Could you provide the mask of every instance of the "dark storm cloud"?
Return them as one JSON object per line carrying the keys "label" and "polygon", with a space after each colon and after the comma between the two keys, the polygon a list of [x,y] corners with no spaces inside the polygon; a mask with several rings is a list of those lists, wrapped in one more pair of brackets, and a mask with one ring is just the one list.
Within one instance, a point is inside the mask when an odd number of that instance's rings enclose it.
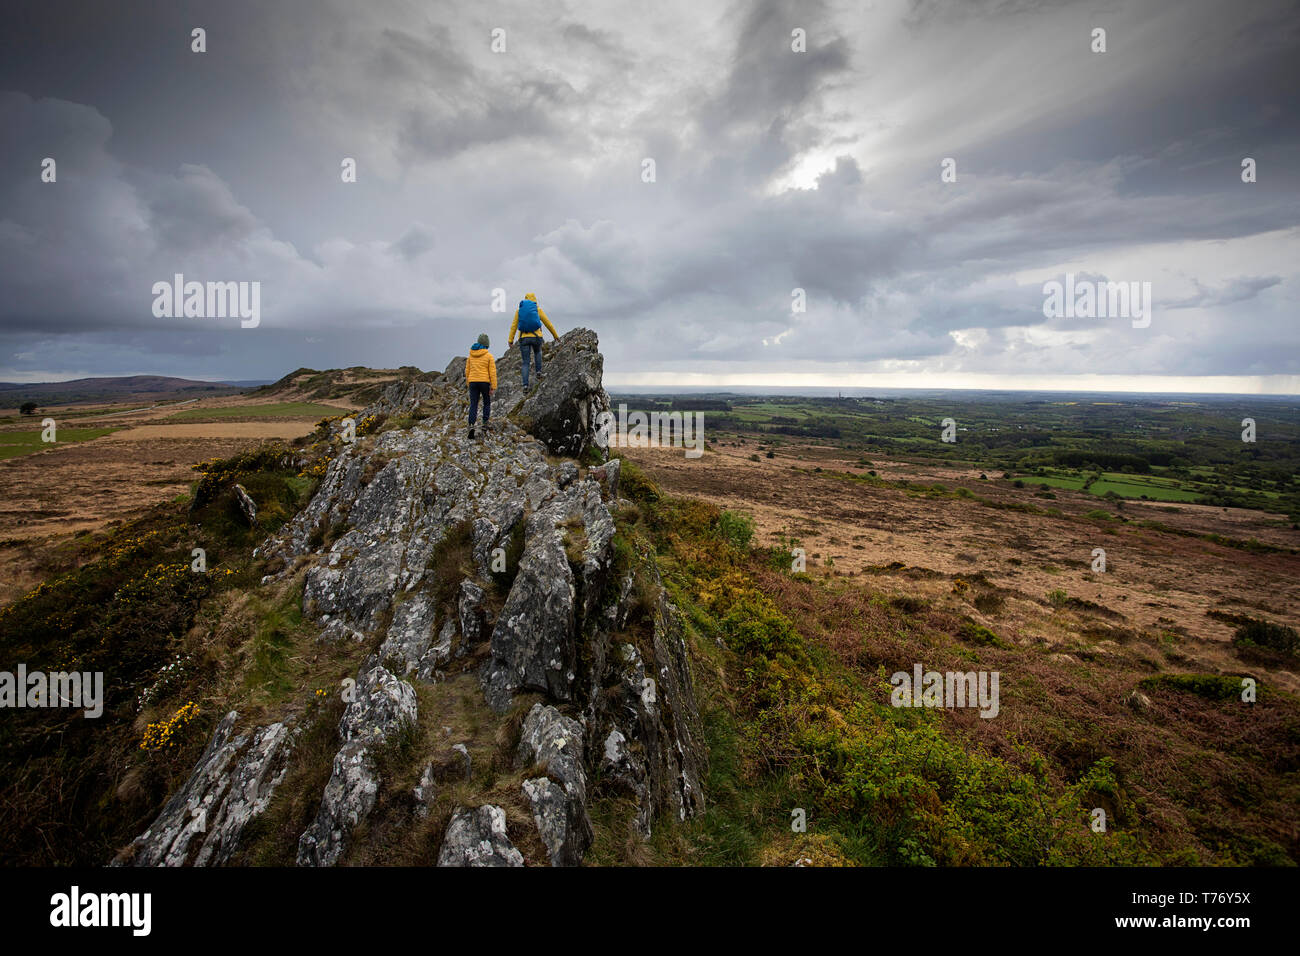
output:
{"label": "dark storm cloud", "polygon": [[[598,328],[611,375],[823,371],[903,370],[1009,373],[1300,375],[1293,307],[1300,289],[1300,84],[1295,83],[1300,17],[1290,3],[909,3],[567,4],[555,12],[523,4],[289,2],[79,6],[25,5],[0,43],[0,264],[1,377],[125,371],[271,379],[298,365],[442,364],[479,331],[505,328],[489,307],[498,286],[513,300],[533,290],[559,324]],[[1101,281],[1152,281],[1158,312],[1146,332],[1098,319],[1044,319],[1042,283],[1069,271]],[[256,331],[213,320],[154,318],[150,286],[180,271],[193,280],[260,280],[265,318]],[[1107,27],[1108,53],[1088,51],[1091,26]],[[42,157],[59,159],[58,184],[39,182]],[[189,30],[207,28],[209,53],[189,52]],[[957,159],[957,183],[938,181],[943,157]],[[1258,183],[1241,183],[1240,161],[1257,160]],[[340,182],[342,158],[357,160],[357,183]],[[507,53],[489,49],[494,28],[506,30]],[[807,31],[807,53],[791,51],[793,29]],[[807,294],[807,312],[791,311],[793,289]],[[655,182],[641,181],[645,158],[656,162]]]}
{"label": "dark storm cloud", "polygon": [[[774,117],[788,118],[793,112],[815,105],[816,97],[838,76],[849,70],[848,43],[834,31],[823,3],[801,3],[794,0],[760,0],[756,3],[738,4],[735,10],[744,16],[734,46],[726,83],[719,96],[702,107],[703,125],[708,132],[720,132],[739,124],[754,123],[766,127]],[[793,29],[806,30],[806,52],[792,55]]]}

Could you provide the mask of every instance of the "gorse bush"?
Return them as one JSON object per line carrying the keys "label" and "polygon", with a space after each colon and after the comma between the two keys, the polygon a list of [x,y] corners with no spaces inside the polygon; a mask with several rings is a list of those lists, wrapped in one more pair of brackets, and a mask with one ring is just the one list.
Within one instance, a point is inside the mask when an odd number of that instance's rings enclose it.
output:
{"label": "gorse bush", "polygon": [[1165,688],[1192,694],[1211,700],[1230,700],[1240,698],[1243,689],[1242,678],[1230,676],[1205,674],[1158,674],[1144,679],[1138,683],[1140,687],[1147,690],[1157,690]]}
{"label": "gorse bush", "polygon": [[635,502],[646,504],[651,504],[660,500],[662,495],[656,484],[644,474],[642,470],[624,456],[621,460],[619,483],[621,494]]}
{"label": "gorse bush", "polygon": [[1100,863],[1138,860],[1141,856],[1130,837],[1116,832],[1110,840],[1091,839],[1086,824],[1090,797],[1102,789],[1121,799],[1112,764],[1100,760],[1070,787],[1050,784],[1041,755],[1023,751],[1027,771],[944,735],[941,715],[926,711],[895,709],[877,701],[887,699],[887,684],[868,688],[833,673],[819,651],[805,641],[792,621],[742,572],[733,570],[697,580],[676,598],[690,606],[692,620],[736,654],[743,716],[739,738],[754,764],[780,776],[788,788],[810,802],[825,828],[842,826],[840,846],[856,863],[909,865]]}
{"label": "gorse bush", "polygon": [[1243,645],[1263,647],[1284,654],[1294,656],[1300,651],[1300,636],[1294,628],[1255,618],[1251,618],[1239,625],[1234,634],[1233,643],[1239,646]]}
{"label": "gorse bush", "polygon": [[[9,667],[23,661],[30,671],[103,672],[103,715],[90,721],[71,709],[26,709],[9,712],[0,724],[0,765],[15,769],[0,784],[0,859],[32,865],[70,864],[99,865],[129,839],[193,765],[210,730],[210,716],[197,706],[211,667],[188,657],[185,641],[205,601],[256,584],[262,574],[249,552],[267,533],[297,511],[315,481],[300,475],[301,464],[283,448],[269,447],[228,459],[203,462],[194,497],[154,507],[142,518],[110,534],[79,541],[75,564],[0,610],[0,654]],[[259,528],[250,528],[230,512],[230,488],[238,481],[259,505]],[[273,670],[278,649],[270,639],[254,667]],[[119,786],[127,763],[132,767],[129,787]],[[135,721],[143,717],[148,722],[143,739]],[[197,563],[194,550],[203,549],[204,561]],[[36,828],[45,839],[29,839]]]}
{"label": "gorse bush", "polygon": [[722,511],[718,518],[717,525],[718,535],[732,547],[739,551],[748,551],[755,533],[755,525],[752,517],[733,511]]}
{"label": "gorse bush", "polygon": [[[714,545],[727,514],[711,505],[669,498],[654,513],[653,529],[667,588],[696,636],[696,645],[726,656],[696,673],[725,666],[725,683],[702,692],[710,744],[710,808],[702,819],[686,825],[684,838],[693,848],[685,859],[731,865],[760,862],[764,853],[788,840],[788,809],[802,806],[814,820],[827,858],[867,865],[984,865],[1095,864],[1143,861],[1137,840],[1117,826],[1102,838],[1088,831],[1088,812],[1104,792],[1109,806],[1126,808],[1126,799],[1111,762],[1100,757],[1081,768],[1068,783],[1049,773],[1044,756],[1021,746],[1014,762],[992,755],[945,730],[946,713],[891,707],[885,672],[846,668],[761,587],[755,575],[772,574],[811,594],[827,586],[802,576],[788,577],[790,554],[779,547],[742,556]],[[888,614],[925,614],[927,602],[879,602]],[[973,622],[967,640],[984,648],[1005,644]]]}

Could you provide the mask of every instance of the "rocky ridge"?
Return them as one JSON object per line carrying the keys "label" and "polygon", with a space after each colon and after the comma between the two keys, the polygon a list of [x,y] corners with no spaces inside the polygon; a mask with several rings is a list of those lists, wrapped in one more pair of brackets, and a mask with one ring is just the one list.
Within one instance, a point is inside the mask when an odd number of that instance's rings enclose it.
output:
{"label": "rocky ridge", "polygon": [[[457,357],[435,381],[394,382],[356,422],[410,422],[340,446],[307,506],[258,549],[269,571],[263,583],[302,573],[304,617],[319,623],[321,642],[355,642],[367,648],[337,729],[337,748],[315,819],[298,838],[297,864],[315,866],[346,862],[355,834],[386,785],[379,754],[421,719],[419,689],[474,672],[487,705],[506,724],[511,713],[522,715],[514,758],[523,778],[520,796],[551,865],[580,864],[593,838],[588,806],[595,791],[626,795],[635,809],[632,824],[644,838],[663,814],[682,821],[702,810],[705,755],[681,622],[661,585],[653,557],[616,542],[620,461],[607,459],[595,441],[596,419],[610,404],[601,383],[603,363],[595,333],[578,328],[547,349],[545,375],[529,394],[521,390],[517,349],[498,360],[499,388],[491,427],[475,441],[468,439],[464,357]],[[233,710],[223,719],[192,775],[149,828],[114,861],[139,865],[212,865],[231,861],[246,830],[269,806],[300,735],[291,716],[234,734],[240,716]],[[486,803],[455,808],[431,865],[523,865],[507,833],[505,809]],[[468,775],[471,753],[462,743],[455,754],[417,754],[428,763],[414,795],[422,805],[444,783],[434,768],[449,765]],[[457,546],[469,557],[461,565],[442,559]]]}

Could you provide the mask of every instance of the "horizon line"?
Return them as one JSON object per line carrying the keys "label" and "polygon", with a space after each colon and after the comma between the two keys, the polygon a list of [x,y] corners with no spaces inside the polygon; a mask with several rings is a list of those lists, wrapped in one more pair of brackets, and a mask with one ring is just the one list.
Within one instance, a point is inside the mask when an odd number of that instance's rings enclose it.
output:
{"label": "horizon line", "polygon": [[[949,376],[934,376],[964,384],[914,384],[917,377],[926,377],[926,373],[858,373],[846,376],[850,381],[828,382],[818,373],[757,373],[753,378],[724,373],[715,376],[694,372],[675,375],[676,381],[650,377],[660,373],[644,373],[605,379],[604,388],[630,394],[687,392],[742,393],[747,391],[800,393],[841,391],[854,393],[844,397],[860,397],[873,391],[1016,392],[1070,394],[1184,395],[1300,398],[1300,376],[1280,374],[1252,376],[1207,375],[1203,376],[1133,376],[1084,372],[1076,376],[1023,376],[1021,381],[989,373],[955,373]],[[60,385],[88,379],[124,379],[138,377],[170,378],[212,385],[235,383],[273,384],[296,369],[275,378],[236,378],[200,377],[164,372],[135,372],[108,375],[82,372],[67,378],[47,377],[37,380],[0,379],[0,385]],[[1060,379],[1078,378],[1078,384]],[[442,371],[430,368],[422,373]]]}

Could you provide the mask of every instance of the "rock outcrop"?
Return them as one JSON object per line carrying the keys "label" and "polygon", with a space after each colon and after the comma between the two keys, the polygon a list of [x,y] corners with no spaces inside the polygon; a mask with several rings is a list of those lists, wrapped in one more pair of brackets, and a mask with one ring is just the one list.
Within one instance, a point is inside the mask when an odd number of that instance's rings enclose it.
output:
{"label": "rock outcrop", "polygon": [[338,727],[342,746],[334,758],[331,776],[326,786],[317,819],[299,839],[297,865],[334,865],[345,851],[351,831],[373,809],[380,783],[374,764],[374,751],[402,729],[414,725],[417,713],[416,696],[413,688],[377,664],[370,668],[358,684],[355,698],[347,707]]}
{"label": "rock outcrop", "polygon": [[238,846],[245,827],[266,808],[285,773],[294,734],[285,723],[275,723],[246,734],[232,735],[239,715],[232,711],[222,719],[190,779],[169,801],[155,822],[115,862],[142,866],[219,865],[228,861]]}
{"label": "rock outcrop", "polygon": [[[266,560],[267,580],[302,573],[304,615],[321,627],[321,640],[367,645],[351,699],[338,728],[338,748],[316,819],[299,838],[299,865],[331,865],[347,857],[354,830],[373,810],[385,785],[375,756],[395,735],[420,725],[418,688],[476,668],[487,707],[503,716],[531,696],[515,758],[523,775],[518,804],[531,808],[531,824],[553,865],[579,864],[593,837],[588,807],[594,793],[617,792],[633,798],[637,827],[646,837],[661,813],[681,821],[701,810],[704,752],[681,622],[659,583],[652,553],[615,556],[619,461],[590,466],[598,415],[609,408],[595,333],[580,328],[547,347],[545,374],[528,394],[521,388],[518,350],[498,360],[499,387],[490,429],[469,440],[463,356],[435,380],[392,384],[372,407],[352,417],[381,429],[338,447],[308,504],[255,553]],[[135,845],[136,863],[226,863],[247,823],[266,807],[293,739],[281,722],[232,738],[233,714],[222,723],[192,777]],[[506,810],[486,804],[454,810],[437,857],[438,865],[521,865],[523,858],[506,834]],[[220,836],[210,829],[196,854],[185,822],[192,806],[213,806],[209,821],[224,820]],[[429,764],[414,791],[415,817],[424,817],[437,786]],[[257,799],[231,803],[238,780],[254,781]],[[382,429],[383,419],[400,417],[409,427]]]}
{"label": "rock outcrop", "polygon": [[441,867],[514,867],[523,865],[523,856],[512,844],[507,835],[505,813],[500,807],[484,805],[476,809],[461,809],[454,814],[439,852],[437,865]]}

